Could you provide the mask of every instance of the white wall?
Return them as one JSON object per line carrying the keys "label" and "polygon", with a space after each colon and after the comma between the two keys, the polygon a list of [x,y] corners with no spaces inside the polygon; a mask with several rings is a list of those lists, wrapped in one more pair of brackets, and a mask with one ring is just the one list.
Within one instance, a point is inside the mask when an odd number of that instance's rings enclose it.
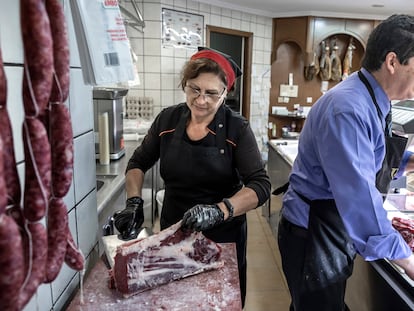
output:
{"label": "white wall", "polygon": [[[154,113],[158,113],[163,108],[186,100],[182,91],[178,86],[180,79],[180,72],[184,64],[195,51],[195,49],[183,49],[168,47],[162,47],[162,25],[161,10],[165,8],[199,14],[204,16],[204,38],[206,25],[210,25],[249,32],[253,32],[253,58],[252,62],[250,122],[260,147],[265,154],[267,154],[266,146],[262,141],[267,138],[267,120],[269,100],[270,74],[270,61],[272,34],[272,18],[259,16],[188,0],[137,0],[138,5],[141,10],[146,25],[142,33],[131,27],[126,28],[133,48],[139,59],[138,69],[141,83],[135,90],[130,90],[129,95],[146,96],[153,97],[155,106]],[[122,1],[129,9],[133,11],[130,1]]]}
{"label": "white wall", "polygon": [[[72,186],[65,198],[69,215],[69,223],[72,234],[86,258],[86,264],[92,261],[96,261],[97,254],[98,228],[98,221],[96,204],[95,153],[94,146],[92,92],[91,86],[84,86],[78,52],[73,30],[72,20],[70,16],[69,0],[64,0],[64,6],[70,32],[70,42],[71,64],[70,75],[71,81],[69,98],[66,104],[70,107],[74,137],[74,172]],[[8,92],[7,107],[12,123],[15,150],[17,165],[20,176],[20,185],[24,186],[24,164],[25,166],[21,129],[24,116],[22,99],[23,49],[20,25],[20,1],[0,0],[0,42],[8,85]],[[61,310],[79,283],[79,273],[71,269],[64,264],[58,278],[51,284],[45,284],[40,286],[36,294],[26,307],[24,311]]]}

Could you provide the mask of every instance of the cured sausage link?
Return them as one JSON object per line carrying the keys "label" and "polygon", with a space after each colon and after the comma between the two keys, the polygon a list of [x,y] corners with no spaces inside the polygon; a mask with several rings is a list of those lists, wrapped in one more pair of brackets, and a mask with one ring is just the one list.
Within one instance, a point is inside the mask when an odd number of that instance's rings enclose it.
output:
{"label": "cured sausage link", "polygon": [[27,275],[20,293],[19,300],[19,308],[22,309],[30,300],[35,293],[39,285],[44,281],[47,257],[47,233],[45,228],[42,223],[36,222],[38,223],[31,223],[27,224],[28,240],[28,247],[24,246],[27,253],[26,259]]}
{"label": "cured sausage link", "polygon": [[65,263],[71,268],[78,271],[82,271],[84,268],[84,257],[82,253],[77,247],[75,243],[69,228],[68,227],[66,236],[67,238],[67,246],[65,258]]}
{"label": "cured sausage link", "polygon": [[4,170],[3,153],[3,143],[0,136],[0,310],[6,310],[10,311],[17,310],[19,294],[19,291],[24,278],[24,263],[22,242],[19,228],[13,218],[9,216],[5,213],[7,202],[7,194]]}
{"label": "cured sausage link", "polygon": [[4,214],[6,209],[7,201],[7,193],[4,169],[3,153],[4,154],[3,142],[0,134],[0,215]]}
{"label": "cured sausage link", "polygon": [[23,124],[23,136],[25,160],[25,182],[24,205],[23,213],[26,219],[32,222],[41,220],[45,215],[50,193],[51,171],[51,163],[50,146],[46,131],[42,122],[35,118],[33,119],[26,118]]}
{"label": "cured sausage link", "polygon": [[47,223],[48,245],[48,254],[47,258],[45,283],[50,283],[56,278],[59,273],[65,257],[67,245],[66,235],[68,224],[68,218],[66,206],[64,202],[61,198],[52,198],[49,205],[48,212]]}
{"label": "cured sausage link", "polygon": [[53,72],[53,46],[49,18],[43,0],[20,0],[20,19],[23,43],[24,55],[23,102],[26,116],[36,116],[45,109],[49,101],[52,84]]}
{"label": "cured sausage link", "polygon": [[19,292],[24,278],[24,263],[22,241],[19,229],[13,218],[5,214],[1,214],[0,217],[0,295],[0,310],[5,311],[11,311],[20,310],[18,307]]}
{"label": "cured sausage link", "polygon": [[69,92],[70,70],[70,59],[67,29],[63,8],[59,0],[46,0],[46,9],[49,16],[51,30],[51,34],[53,39],[54,69],[54,80],[49,101],[64,103],[68,96]]}
{"label": "cured sausage link", "polygon": [[51,103],[50,122],[50,134],[52,158],[52,190],[53,196],[61,198],[66,195],[72,183],[73,169],[73,135],[69,111],[66,105],[63,104]]}

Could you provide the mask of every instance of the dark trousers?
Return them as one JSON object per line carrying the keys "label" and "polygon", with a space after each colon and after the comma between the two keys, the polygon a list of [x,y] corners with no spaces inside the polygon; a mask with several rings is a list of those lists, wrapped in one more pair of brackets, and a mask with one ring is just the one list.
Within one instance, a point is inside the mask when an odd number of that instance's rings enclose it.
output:
{"label": "dark trousers", "polygon": [[348,310],[344,302],[345,291],[346,285],[346,281],[338,282],[319,290],[310,291],[306,289],[305,280],[303,276],[304,259],[307,240],[306,235],[308,230],[294,225],[282,217],[279,223],[278,230],[278,243],[282,261],[282,266],[288,285],[292,300],[290,310],[299,311],[339,311]]}

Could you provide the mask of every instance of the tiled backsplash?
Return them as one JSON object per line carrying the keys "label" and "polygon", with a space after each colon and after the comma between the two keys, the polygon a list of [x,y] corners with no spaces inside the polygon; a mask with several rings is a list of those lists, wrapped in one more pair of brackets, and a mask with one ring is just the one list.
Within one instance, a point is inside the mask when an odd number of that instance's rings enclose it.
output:
{"label": "tiled backsplash", "polygon": [[[153,97],[154,101],[154,113],[156,114],[163,108],[184,101],[185,97],[179,86],[181,69],[190,56],[195,53],[195,49],[188,49],[168,47],[162,47],[162,20],[161,16],[162,8],[166,8],[198,14],[204,16],[204,34],[208,25],[239,30],[253,33],[253,52],[251,86],[251,110],[250,121],[261,149],[265,152],[266,146],[262,143],[267,134],[267,116],[269,101],[271,42],[272,38],[272,18],[259,16],[235,10],[232,10],[190,0],[147,0],[141,1],[136,1],[141,9],[146,25],[142,33],[131,27],[126,28],[130,39],[131,45],[138,57],[138,68],[141,84],[135,88],[130,90],[130,95]],[[132,11],[131,1],[123,1]]]}

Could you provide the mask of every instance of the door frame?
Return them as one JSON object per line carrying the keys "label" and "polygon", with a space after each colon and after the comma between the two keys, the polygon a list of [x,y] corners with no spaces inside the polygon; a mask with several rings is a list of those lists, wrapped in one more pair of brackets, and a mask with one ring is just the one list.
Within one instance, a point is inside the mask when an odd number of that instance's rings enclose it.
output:
{"label": "door frame", "polygon": [[242,114],[245,118],[249,120],[250,115],[251,93],[251,75],[252,61],[253,39],[253,32],[247,32],[231,29],[209,25],[206,25],[206,46],[210,48],[210,33],[213,32],[243,37],[244,41],[243,48],[243,60],[242,69],[243,73],[242,78],[243,84],[241,97],[242,99],[242,104],[241,108]]}

